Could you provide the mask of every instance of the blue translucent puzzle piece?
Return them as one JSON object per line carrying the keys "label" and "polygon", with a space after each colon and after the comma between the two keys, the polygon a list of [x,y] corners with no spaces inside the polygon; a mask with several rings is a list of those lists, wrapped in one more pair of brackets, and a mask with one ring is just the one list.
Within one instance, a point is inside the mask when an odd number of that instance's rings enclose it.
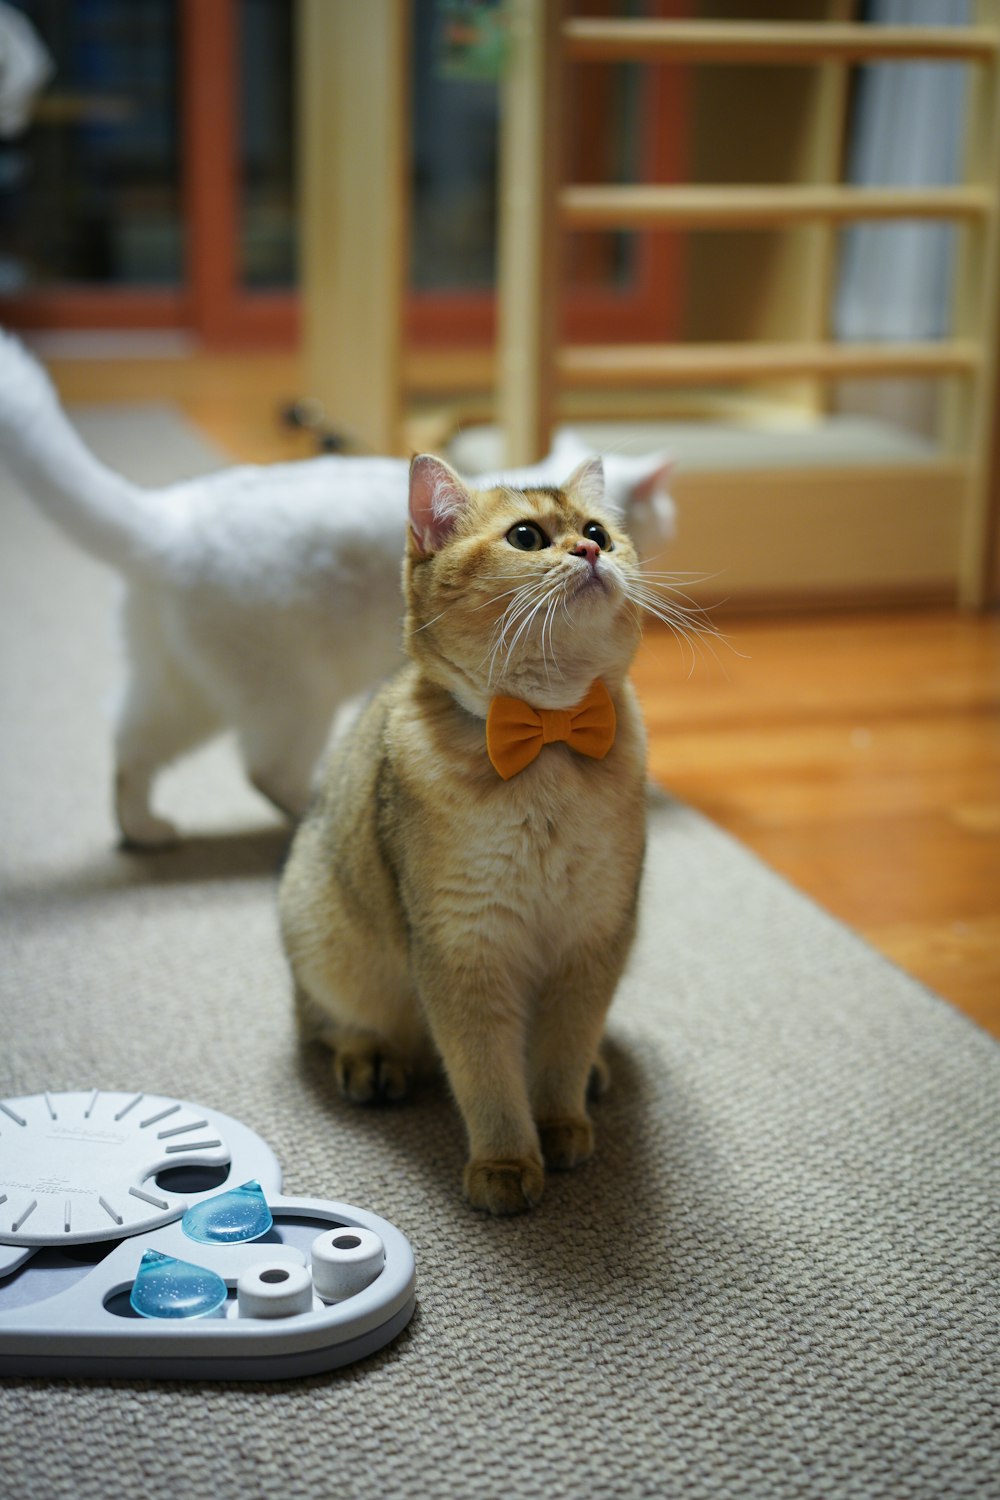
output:
{"label": "blue translucent puzzle piece", "polygon": [[142,1317],[175,1319],[207,1316],[215,1312],[228,1298],[225,1281],[215,1272],[171,1257],[149,1248],[142,1257],[130,1295],[130,1305]]}
{"label": "blue translucent puzzle piece", "polygon": [[268,1232],[272,1227],[273,1219],[259,1182],[251,1180],[239,1187],[204,1200],[190,1207],[182,1217],[181,1226],[185,1236],[205,1244],[232,1243],[255,1240]]}

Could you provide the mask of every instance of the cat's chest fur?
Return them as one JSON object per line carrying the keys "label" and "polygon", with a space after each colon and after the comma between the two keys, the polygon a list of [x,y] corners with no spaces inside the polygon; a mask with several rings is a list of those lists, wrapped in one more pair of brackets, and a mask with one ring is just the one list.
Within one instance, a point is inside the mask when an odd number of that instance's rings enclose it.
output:
{"label": "cat's chest fur", "polygon": [[520,960],[535,970],[581,938],[598,939],[603,931],[616,929],[635,897],[644,843],[644,741],[641,722],[627,684],[619,694],[617,739],[607,757],[600,761],[580,756],[563,744],[546,745],[526,769],[505,783],[486,757],[484,725],[452,704],[428,704],[411,677],[401,693],[388,726],[398,800],[392,857],[403,873],[405,898],[418,911],[431,902],[431,875],[435,903],[444,895],[450,922],[466,933],[503,933],[517,949]]}

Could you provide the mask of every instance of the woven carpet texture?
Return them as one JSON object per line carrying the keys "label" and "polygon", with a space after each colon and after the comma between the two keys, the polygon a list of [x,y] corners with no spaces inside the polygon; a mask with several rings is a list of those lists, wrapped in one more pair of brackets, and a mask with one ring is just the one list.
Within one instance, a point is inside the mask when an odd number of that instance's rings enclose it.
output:
{"label": "woven carpet texture", "polygon": [[[356,1110],[334,1097],[323,1058],[299,1054],[275,916],[275,881],[287,833],[242,779],[228,745],[215,746],[165,777],[161,804],[193,835],[181,849],[149,857],[118,851],[110,812],[111,740],[106,708],[116,680],[113,577],[58,535],[4,478],[0,594],[2,616],[0,1098],[47,1089],[142,1089],[200,1102],[244,1121],[277,1151],[289,1193],[338,1198],[386,1216],[410,1238],[417,1260],[418,1306],[410,1327],[385,1350],[339,1373],[278,1384],[7,1380],[0,1389],[0,1471],[7,1500],[103,1500],[107,1496],[443,1497],[858,1497],[865,1500],[1000,1496],[997,1407],[1000,1054],[993,1042],[806,901],[699,816],[662,796],[651,797],[651,843],[639,942],[609,1023],[613,1089],[596,1108],[597,1155],[577,1172],[552,1176],[536,1213],[499,1222],[472,1213],[459,1197],[464,1139],[447,1094],[428,1086],[402,1107]],[[84,435],[112,464],[149,483],[219,462],[168,408],[78,413]]]}

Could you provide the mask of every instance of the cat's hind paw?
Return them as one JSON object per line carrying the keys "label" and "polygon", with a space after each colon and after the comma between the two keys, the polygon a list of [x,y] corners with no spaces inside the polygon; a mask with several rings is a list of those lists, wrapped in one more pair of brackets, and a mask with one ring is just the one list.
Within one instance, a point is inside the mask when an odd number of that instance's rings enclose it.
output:
{"label": "cat's hind paw", "polygon": [[544,1160],[548,1167],[558,1170],[570,1169],[584,1162],[592,1155],[594,1143],[593,1127],[588,1119],[569,1118],[542,1122],[538,1126]]}
{"label": "cat's hind paw", "polygon": [[540,1161],[533,1157],[518,1157],[509,1159],[473,1159],[466,1165],[464,1177],[465,1195],[473,1207],[501,1216],[517,1214],[534,1207],[541,1199],[544,1187],[544,1170]]}
{"label": "cat's hind paw", "polygon": [[603,1052],[599,1052],[592,1063],[587,1086],[587,1098],[596,1101],[604,1097],[611,1087],[611,1069]]}
{"label": "cat's hind paw", "polygon": [[333,1072],[339,1090],[344,1097],[355,1103],[368,1104],[398,1102],[406,1096],[410,1087],[410,1074],[408,1069],[396,1059],[374,1047],[364,1045],[350,1046],[338,1045],[333,1060]]}
{"label": "cat's hind paw", "polygon": [[149,814],[140,817],[132,815],[126,823],[120,821],[121,847],[127,850],[153,851],[174,848],[181,842],[181,833],[171,821]]}
{"label": "cat's hind paw", "polygon": [[173,823],[154,814],[149,803],[150,777],[121,765],[116,770],[114,790],[114,809],[121,836],[121,846],[127,849],[149,850],[173,847],[181,841],[181,835]]}

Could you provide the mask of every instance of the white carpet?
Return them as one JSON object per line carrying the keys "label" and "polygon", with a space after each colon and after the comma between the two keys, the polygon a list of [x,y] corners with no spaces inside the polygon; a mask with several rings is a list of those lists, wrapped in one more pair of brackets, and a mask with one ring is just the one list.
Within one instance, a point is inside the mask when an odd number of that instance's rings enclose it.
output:
{"label": "white carpet", "polygon": [[[853,1497],[868,1500],[1000,1495],[997,1436],[1000,1053],[994,1043],[824,915],[697,815],[662,798],[655,806],[640,942],[612,1015],[614,1090],[597,1108],[598,1154],[579,1172],[553,1177],[535,1214],[499,1223],[472,1214],[458,1197],[463,1145],[455,1109],[433,1090],[386,1112],[353,1109],[332,1096],[321,1059],[298,1056],[274,911],[274,879],[285,836],[221,748],[179,769],[165,792],[170,811],[200,836],[178,851],[149,858],[117,852],[110,810],[110,739],[102,706],[115,679],[110,576],[66,544],[3,480],[0,567],[1,865],[0,1096],[94,1086],[162,1092],[205,1103],[245,1121],[277,1150],[290,1192],[340,1198],[386,1215],[411,1238],[418,1265],[418,1311],[408,1330],[385,1351],[336,1375],[268,1387],[9,1381],[0,1390],[0,1468],[5,1496],[20,1497],[331,1496],[374,1497]],[[148,481],[217,461],[170,411],[89,415],[81,425],[107,460]]]}

